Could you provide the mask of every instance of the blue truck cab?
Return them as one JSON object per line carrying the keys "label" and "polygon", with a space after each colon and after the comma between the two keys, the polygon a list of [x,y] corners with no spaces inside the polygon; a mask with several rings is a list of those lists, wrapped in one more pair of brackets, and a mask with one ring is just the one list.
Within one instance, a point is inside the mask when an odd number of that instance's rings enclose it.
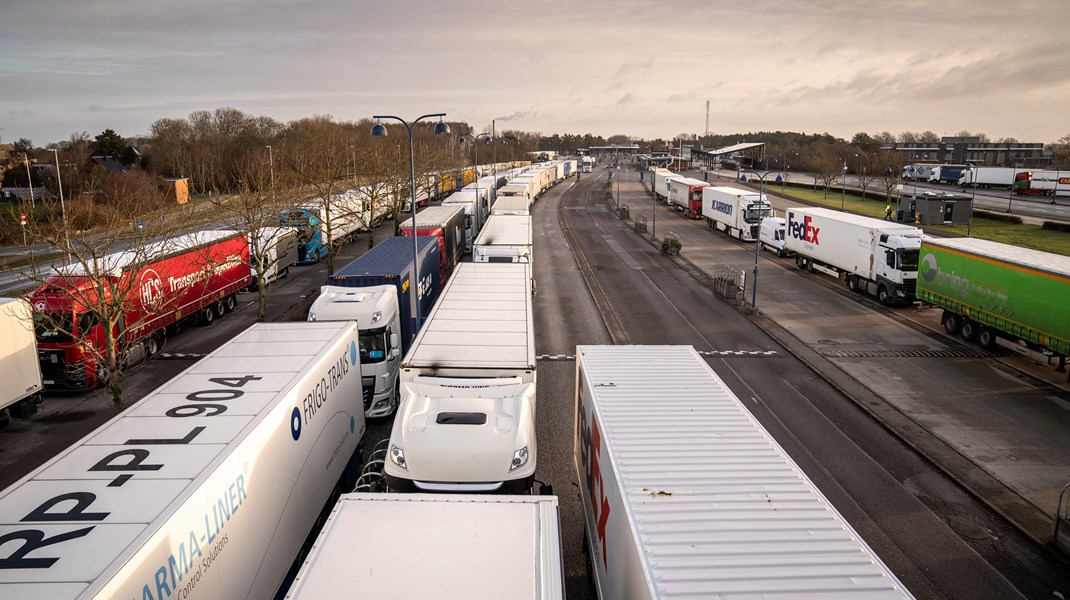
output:
{"label": "blue truck cab", "polygon": [[321,219],[319,209],[315,207],[301,207],[291,210],[283,211],[280,216],[280,226],[296,228],[298,235],[298,252],[297,263],[302,265],[313,264],[324,258],[328,255],[328,249],[324,242]]}

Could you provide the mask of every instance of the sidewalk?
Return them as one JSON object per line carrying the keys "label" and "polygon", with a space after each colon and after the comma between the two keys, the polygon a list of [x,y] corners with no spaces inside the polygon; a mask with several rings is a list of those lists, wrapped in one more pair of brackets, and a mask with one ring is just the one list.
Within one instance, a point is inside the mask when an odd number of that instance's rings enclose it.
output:
{"label": "sidewalk", "polygon": [[[943,334],[937,309],[919,307],[887,313],[851,297],[820,290],[820,301],[801,299],[791,292],[808,283],[790,268],[766,259],[773,255],[763,251],[758,286],[758,313],[750,317],[756,324],[915,449],[1040,544],[1048,544],[1059,491],[1070,479],[1070,449],[1063,443],[1070,435],[1070,388],[1064,374],[1017,356],[990,358],[980,364],[971,352],[979,350]],[[754,265],[753,246],[745,248],[707,227],[704,221],[686,219],[657,202],[656,233],[659,239],[670,232],[681,238],[683,249],[675,261],[702,283],[708,282],[717,265],[726,264],[747,272],[748,287]],[[620,203],[629,205],[632,219],[645,218],[649,226],[654,199],[647,185],[625,179],[620,182]],[[746,290],[748,307],[752,291]],[[658,243],[644,233],[649,243]]]}

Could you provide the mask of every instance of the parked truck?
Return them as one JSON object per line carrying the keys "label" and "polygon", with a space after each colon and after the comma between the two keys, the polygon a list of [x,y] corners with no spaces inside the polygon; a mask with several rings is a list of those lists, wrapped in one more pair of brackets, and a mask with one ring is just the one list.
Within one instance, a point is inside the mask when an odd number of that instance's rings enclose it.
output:
{"label": "parked truck", "polygon": [[[463,207],[453,206],[431,206],[417,213],[415,231],[417,236],[432,236],[438,238],[440,254],[440,281],[446,282],[462,259],[465,251],[464,244],[465,231]],[[414,235],[413,219],[409,218],[400,225],[401,236],[410,237]]]}
{"label": "parked truck", "polygon": [[471,253],[475,237],[477,236],[482,228],[487,216],[487,203],[489,196],[485,189],[466,187],[452,194],[442,201],[441,206],[461,207],[464,212],[464,249],[465,253]]}
{"label": "parked truck", "polygon": [[676,210],[682,212],[687,217],[693,219],[701,219],[703,212],[703,189],[709,184],[705,181],[684,177],[667,179],[668,196],[670,204],[674,206]]}
{"label": "parked truck", "polygon": [[584,517],[584,549],[598,599],[722,598],[909,599],[912,595],[696,351],[689,346],[577,346],[574,459]]}
{"label": "parked truck", "polygon": [[549,496],[506,496],[443,494],[382,494],[358,493],[342,495],[286,597],[293,600],[318,600],[338,597],[345,589],[355,593],[354,597],[459,600],[500,600],[504,599],[561,600],[565,598],[557,497]]}
{"label": "parked truck", "polygon": [[1016,169],[1007,167],[970,166],[961,172],[958,184],[965,188],[973,187],[988,188],[994,187],[1005,188],[1010,188],[1015,180]]}
{"label": "parked truck", "polygon": [[786,220],[786,250],[796,253],[796,266],[812,272],[816,269],[845,280],[849,289],[874,295],[884,304],[908,304],[914,301],[918,266],[918,258],[923,232],[918,228],[824,208],[788,208]]}
{"label": "parked truck", "polygon": [[656,197],[669,205],[669,189],[668,185],[670,180],[684,177],[667,169],[661,168],[656,168],[653,173],[654,183],[653,189]]}
{"label": "parked truck", "polygon": [[515,262],[528,263],[532,262],[532,250],[533,246],[531,217],[524,215],[504,215],[498,214],[490,217],[475,243],[472,258],[473,262]]}
{"label": "parked truck", "polygon": [[[94,264],[60,266],[31,296],[43,383],[47,390],[86,390],[105,384],[110,374],[106,360],[107,341],[100,315],[121,313],[116,333],[116,352],[124,363],[131,364],[156,355],[161,349],[167,332],[194,321],[207,325],[236,308],[236,294],[251,283],[248,240],[244,233],[210,230],[185,235],[152,245],[140,252],[119,252],[105,256]],[[99,296],[97,282],[103,282],[106,296]]]}
{"label": "parked truck", "polygon": [[772,207],[767,198],[756,192],[731,187],[711,186],[702,189],[702,213],[709,227],[726,233],[737,238],[741,241],[753,241],[758,239],[761,220],[772,216]]}
{"label": "parked truck", "polygon": [[248,289],[253,290],[258,289],[258,283],[262,277],[267,284],[288,276],[289,268],[298,262],[298,231],[290,227],[267,227],[259,229],[256,235],[249,237],[251,275],[253,279]]}
{"label": "parked truck", "polygon": [[416,315],[428,315],[441,289],[438,239],[429,236],[417,238],[419,269],[416,268],[412,238],[390,237],[334,273],[313,303],[307,317],[309,321],[356,321],[360,329],[359,350],[361,361],[362,391],[364,411],[369,418],[390,416],[396,410],[399,399],[399,369],[401,358],[409,348],[418,330]]}
{"label": "parked truck", "polygon": [[966,165],[938,165],[932,168],[928,179],[929,183],[938,184],[958,184],[960,178],[963,170],[966,169]]}
{"label": "parked truck", "polygon": [[517,215],[526,216],[530,214],[530,199],[525,195],[499,195],[493,205],[492,210],[492,215]]}
{"label": "parked truck", "polygon": [[389,490],[411,492],[528,493],[532,487],[536,466],[535,406],[536,368],[529,265],[520,263],[463,263],[448,283],[403,361],[401,377],[401,401],[391,431],[384,475]]}
{"label": "parked truck", "polygon": [[357,325],[350,323],[261,323],[252,326],[138,402],[0,493],[0,540],[4,540],[0,570],[0,596],[6,600],[167,599],[273,598],[291,570],[301,565],[297,559],[319,516],[335,503],[334,488],[350,485],[359,471],[359,446],[366,427],[360,403]]}
{"label": "parked truck", "polygon": [[1035,170],[1031,171],[1020,171],[1016,173],[1013,185],[1014,192],[1021,195],[1070,196],[1070,171]]}
{"label": "parked truck", "polygon": [[27,418],[36,412],[43,387],[35,340],[33,314],[29,303],[25,299],[0,298],[0,429],[7,425],[11,417]]}
{"label": "parked truck", "polygon": [[943,309],[941,322],[948,334],[961,334],[965,340],[978,342],[985,348],[1006,347],[1045,363],[1057,358],[1062,366],[1070,352],[1070,323],[1065,307],[1070,294],[1070,257],[974,238],[927,239],[921,244],[919,277],[917,281],[917,295],[919,299]]}
{"label": "parked truck", "polygon": [[303,206],[283,211],[280,216],[280,226],[297,228],[299,238],[298,255],[298,264],[312,264],[324,259],[332,248],[336,249],[350,243],[355,236],[366,227],[370,206],[355,189],[332,196],[330,201],[326,202],[321,198],[316,198]]}

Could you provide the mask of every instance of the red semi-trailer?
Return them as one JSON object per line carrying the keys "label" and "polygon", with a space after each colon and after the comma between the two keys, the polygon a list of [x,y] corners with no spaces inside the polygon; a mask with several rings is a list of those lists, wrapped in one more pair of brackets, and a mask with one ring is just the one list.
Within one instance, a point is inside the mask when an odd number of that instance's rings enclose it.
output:
{"label": "red semi-trailer", "polygon": [[57,269],[31,296],[43,383],[46,390],[85,390],[105,384],[109,373],[106,362],[106,337],[101,315],[121,314],[114,336],[117,354],[127,365],[160,352],[167,329],[193,321],[207,324],[236,307],[236,293],[251,283],[247,236],[230,231],[206,231],[186,235],[136,251],[121,252],[104,256],[93,266],[80,264]]}
{"label": "red semi-trailer", "polygon": [[[463,206],[431,206],[416,214],[416,232],[419,237],[434,236],[439,237],[440,259],[440,282],[446,283],[462,259],[465,249],[465,227]],[[402,236],[413,237],[413,219],[411,218],[400,224],[400,232]]]}

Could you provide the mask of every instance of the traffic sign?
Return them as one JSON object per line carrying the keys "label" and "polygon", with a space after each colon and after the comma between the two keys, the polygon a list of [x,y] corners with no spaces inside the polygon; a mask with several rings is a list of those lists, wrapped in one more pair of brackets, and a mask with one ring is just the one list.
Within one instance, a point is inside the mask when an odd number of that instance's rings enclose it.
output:
{"label": "traffic sign", "polygon": [[21,213],[20,216],[20,224],[23,226],[27,225],[27,218],[25,213]]}

